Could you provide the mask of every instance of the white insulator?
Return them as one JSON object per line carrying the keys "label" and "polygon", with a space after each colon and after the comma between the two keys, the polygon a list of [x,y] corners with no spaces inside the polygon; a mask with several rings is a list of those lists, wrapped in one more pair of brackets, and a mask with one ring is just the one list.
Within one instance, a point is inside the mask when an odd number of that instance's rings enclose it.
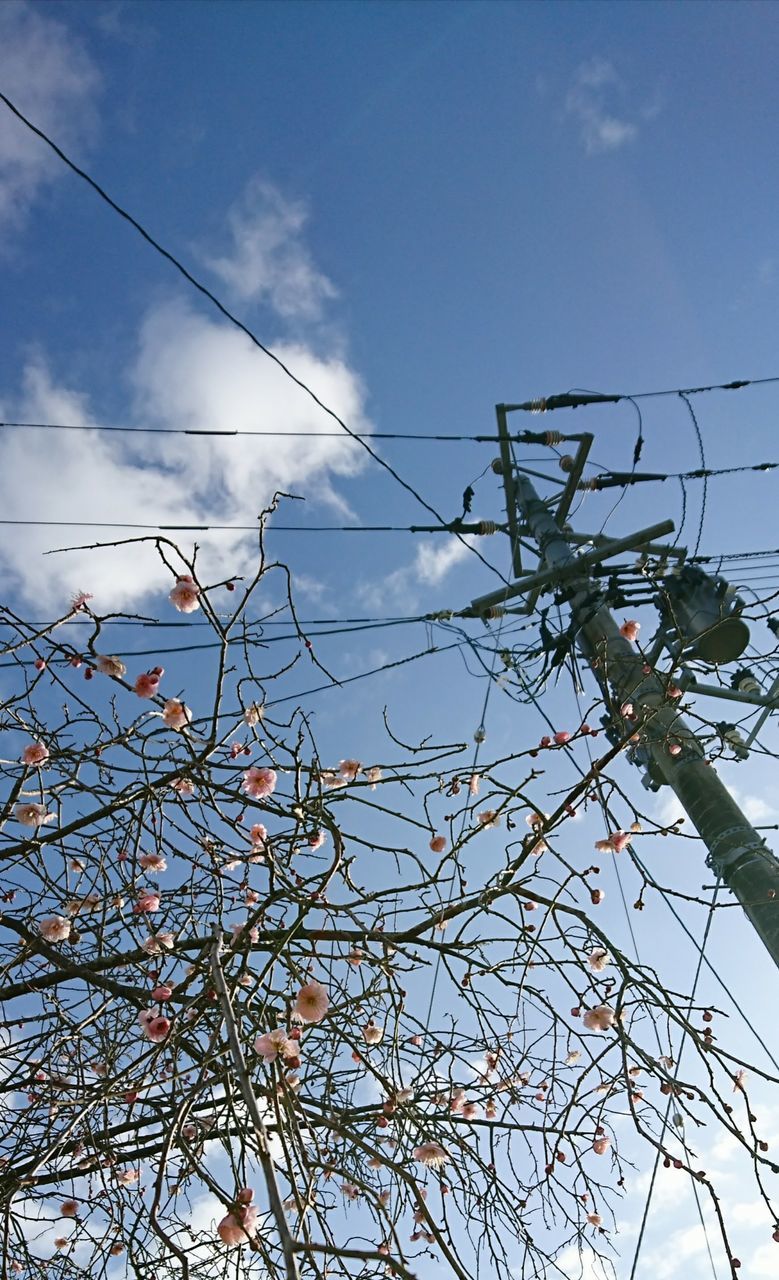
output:
{"label": "white insulator", "polygon": [[563,455],[559,460],[558,464],[561,470],[565,473],[570,473],[574,466],[575,462],[572,455]]}
{"label": "white insulator", "polygon": [[556,445],[563,442],[563,436],[561,432],[557,430],[550,430],[545,433],[544,442],[545,445],[550,446]]}
{"label": "white insulator", "polygon": [[477,532],[480,535],[490,535],[495,534],[498,530],[498,526],[497,522],[490,520],[483,520],[478,523]]}
{"label": "white insulator", "polygon": [[495,458],[491,464],[491,468],[494,473],[499,475],[503,474],[503,463],[501,458]]}
{"label": "white insulator", "polygon": [[479,744],[485,741],[486,737],[486,730],[483,724],[476,729],[474,736],[474,742]]}
{"label": "white insulator", "polygon": [[542,413],[546,411],[546,399],[542,397],[531,402],[531,413],[536,414]]}
{"label": "white insulator", "polygon": [[487,619],[493,619],[505,616],[506,612],[505,608],[499,605],[493,605],[483,612],[483,617]]}

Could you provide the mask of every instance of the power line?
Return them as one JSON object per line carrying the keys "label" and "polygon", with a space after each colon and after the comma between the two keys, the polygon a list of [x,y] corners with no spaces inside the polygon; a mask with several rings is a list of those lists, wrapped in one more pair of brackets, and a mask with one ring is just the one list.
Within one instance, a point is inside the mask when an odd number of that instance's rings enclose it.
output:
{"label": "power line", "polygon": [[[239,437],[342,438],[342,432],[314,431],[291,431],[280,429],[205,429],[97,424],[0,421],[0,428],[14,428],[58,431],[111,432],[131,434],[155,434],[213,437],[230,439]],[[356,439],[406,441],[498,443],[498,435],[385,432],[351,432]]]}
{"label": "power line", "polygon": [[[352,438],[420,504],[441,523],[446,523],[439,512],[421,496],[417,490],[400,476],[397,471],[368,444],[364,436],[356,434],[335,411],[328,407],[305,382],[293,373],[291,369],[219,300],[217,296],[188,271],[172,253],[166,249],[128,212],[123,208],[85,171],[79,167],[53,141],[46,133],[28,119],[4,93],[0,92],[0,99],[19,120],[48,146],[73,172],[87,183],[120,217],[131,225],[152,248],[172,265],[194,289],[204,297],[232,324],[237,328],[322,410],[330,417]],[[455,534],[482,563],[505,583],[505,576],[475,548],[465,541],[460,534]]]}
{"label": "power line", "polygon": [[[502,530],[491,522],[477,522],[465,525],[460,520],[438,525],[375,526],[349,525],[345,526],[279,525],[269,522],[267,526],[268,532],[335,533],[448,533],[452,535],[467,534],[478,535]],[[191,532],[224,531],[258,532],[259,525],[221,524],[161,524],[133,522],[31,519],[0,519],[0,525],[15,526],[130,529],[167,532]]]}

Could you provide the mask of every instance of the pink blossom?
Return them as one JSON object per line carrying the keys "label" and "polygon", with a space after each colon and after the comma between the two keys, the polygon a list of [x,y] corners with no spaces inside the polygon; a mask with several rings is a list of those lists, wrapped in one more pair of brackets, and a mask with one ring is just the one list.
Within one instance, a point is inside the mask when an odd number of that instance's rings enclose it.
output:
{"label": "pink blossom", "polygon": [[38,927],[39,934],[48,942],[58,942],[67,940],[70,934],[71,928],[71,923],[67,918],[57,915],[46,918],[40,921]]}
{"label": "pink blossom", "polygon": [[46,761],[49,757],[49,752],[47,747],[39,741],[35,741],[24,748],[21,758],[21,762],[28,766],[37,766]]}
{"label": "pink blossom", "polygon": [[268,833],[266,827],[261,823],[257,823],[252,826],[250,832],[250,838],[253,849],[261,849],[265,848],[268,838]]}
{"label": "pink blossom", "polygon": [[263,719],[265,712],[264,706],[255,702],[245,709],[243,718],[246,724],[250,727],[254,727]]}
{"label": "pink blossom", "polygon": [[174,698],[168,698],[164,704],[162,714],[163,721],[167,727],[176,730],[180,730],[186,727],[192,721],[192,713],[183,702]]}
{"label": "pink blossom", "polygon": [[357,968],[362,964],[365,954],[362,949],[354,946],[346,958],[349,964],[353,967]]}
{"label": "pink blossom", "polygon": [[605,1031],[613,1027],[616,1020],[616,1015],[614,1010],[608,1005],[602,1004],[584,1012],[582,1020],[585,1027],[589,1030]]}
{"label": "pink blossom", "polygon": [[329,1006],[329,994],[323,985],[314,981],[304,985],[299,992],[293,1007],[293,1016],[299,1021],[305,1023],[318,1023],[324,1018]]}
{"label": "pink blossom", "polygon": [[255,1238],[258,1215],[258,1211],[256,1207],[250,1204],[237,1207],[234,1211],[226,1215],[219,1223],[217,1227],[217,1232],[223,1243],[229,1247],[244,1245],[251,1238]]}
{"label": "pink blossom", "polygon": [[167,1037],[171,1028],[171,1021],[156,1009],[150,1009],[140,1012],[138,1019],[145,1036],[154,1043],[162,1043]]}
{"label": "pink blossom", "polygon": [[309,840],[309,848],[314,852],[324,845],[326,838],[326,832],[320,829],[313,834]]}
{"label": "pink blossom", "polygon": [[376,1024],[371,1020],[363,1029],[363,1037],[367,1044],[374,1045],[380,1043],[384,1036],[384,1027]]}
{"label": "pink blossom", "polygon": [[563,745],[569,741],[571,737],[570,733],[566,731],[559,731],[554,734],[554,742],[559,745]]}
{"label": "pink blossom", "polygon": [[273,1031],[259,1036],[255,1039],[254,1047],[266,1064],[273,1063],[280,1054],[284,1058],[294,1058],[299,1056],[299,1046],[297,1042],[290,1040],[283,1028],[278,1028]]}
{"label": "pink blossom", "polygon": [[361,762],[351,759],[347,759],[340,762],[338,771],[339,775],[345,782],[350,783],[355,781],[361,769]]}
{"label": "pink blossom", "polygon": [[83,609],[87,601],[93,598],[93,594],[81,591],[80,591],[71,596],[71,609],[75,612]]}
{"label": "pink blossom", "polygon": [[734,1085],[733,1092],[741,1091],[745,1091],[747,1075],[745,1070],[739,1069],[734,1075]]}
{"label": "pink blossom", "polygon": [[604,948],[596,947],[589,954],[586,961],[593,972],[602,972],[611,963],[611,958],[609,954]]}
{"label": "pink blossom", "polygon": [[167,861],[161,854],[154,853],[140,855],[138,862],[141,868],[145,870],[159,873],[164,872],[167,868]]}
{"label": "pink blossom", "polygon": [[14,818],[25,826],[39,827],[55,820],[55,813],[48,813],[45,805],[34,803],[19,803],[14,806]]}
{"label": "pink blossom", "polygon": [[170,785],[172,789],[185,798],[193,795],[195,790],[195,785],[192,779],[180,777],[173,780]]}
{"label": "pink blossom", "polygon": [[668,751],[671,756],[677,756],[681,753],[682,749],[681,745],[677,743],[673,743],[668,746]]}
{"label": "pink blossom", "polygon": [[624,638],[633,643],[637,641],[640,628],[640,623],[634,620],[626,620],[620,628],[620,635]]}
{"label": "pink blossom", "polygon": [[449,1161],[450,1157],[443,1147],[437,1143],[430,1141],[422,1144],[414,1150],[413,1155],[415,1160],[427,1167],[435,1168],[439,1168]]}
{"label": "pink blossom", "polygon": [[182,575],[177,577],[177,582],[169,594],[169,600],[179,612],[190,613],[200,608],[199,595],[201,590],[190,575]]}
{"label": "pink blossom", "polygon": [[151,698],[157,695],[160,680],[160,676],[151,671],[137,675],[134,685],[134,691],[136,695],[142,698]]}
{"label": "pink blossom", "polygon": [[158,955],[164,950],[170,949],[174,946],[175,940],[175,934],[163,931],[149,936],[141,942],[141,949],[149,955]]}
{"label": "pink blossom", "polygon": [[587,1215],[587,1222],[592,1225],[597,1227],[601,1225],[602,1221],[602,1217],[596,1213],[592,1213]]}
{"label": "pink blossom", "polygon": [[380,768],[376,766],[373,766],[366,770],[366,777],[371,786],[371,790],[375,790],[378,782],[382,779],[382,772]]}
{"label": "pink blossom", "polygon": [[137,902],[133,907],[133,912],[136,914],[153,913],[160,909],[160,895],[149,891],[140,891]]}
{"label": "pink blossom", "polygon": [[115,1177],[118,1184],[123,1187],[130,1187],[139,1181],[141,1171],[133,1169],[122,1169],[116,1171]]}
{"label": "pink blossom", "polygon": [[478,1117],[480,1108],[476,1102],[468,1102],[463,1105],[462,1112],[463,1118],[467,1120]]}
{"label": "pink blossom", "polygon": [[470,776],[468,786],[470,795],[475,796],[479,793],[480,779],[480,775],[475,773]]}
{"label": "pink blossom", "polygon": [[165,984],[161,984],[152,991],[152,999],[158,1003],[162,1003],[170,999],[173,993],[173,988],[169,985]]}
{"label": "pink blossom", "polygon": [[496,810],[490,809],[484,811],[478,815],[478,822],[485,828],[497,827],[500,822],[500,818]]}
{"label": "pink blossom", "polygon": [[607,1135],[596,1137],[593,1143],[593,1149],[594,1153],[601,1155],[606,1153],[611,1145],[611,1140]]}
{"label": "pink blossom", "polygon": [[122,678],[126,673],[126,667],[119,657],[100,655],[96,657],[95,664],[98,671],[103,674],[116,678]]}
{"label": "pink blossom", "polygon": [[618,831],[610,834],[607,838],[595,842],[594,848],[600,852],[612,852],[619,853],[630,843],[631,835],[623,831]]}
{"label": "pink blossom", "polygon": [[447,843],[446,838],[442,835],[434,835],[429,844],[430,849],[435,853],[439,854],[444,852]]}
{"label": "pink blossom", "polygon": [[66,1199],[60,1203],[60,1215],[63,1217],[75,1217],[78,1215],[79,1207],[78,1202],[74,1199]]}
{"label": "pink blossom", "polygon": [[251,767],[243,773],[243,789],[246,794],[256,799],[266,798],[272,794],[277,784],[277,775],[275,769]]}

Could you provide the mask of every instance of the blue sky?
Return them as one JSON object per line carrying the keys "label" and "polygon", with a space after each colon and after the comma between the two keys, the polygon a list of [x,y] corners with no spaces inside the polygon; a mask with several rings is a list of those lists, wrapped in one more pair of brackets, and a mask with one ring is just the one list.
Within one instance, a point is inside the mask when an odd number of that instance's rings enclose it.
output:
{"label": "blue sky", "polygon": [[[6,4],[0,11],[0,87],[217,293],[357,430],[490,434],[494,404],[578,387],[626,393],[779,375],[776,339],[779,257],[776,139],[778,10],[766,4],[493,4]],[[336,427],[220,321],[134,233],[12,121],[0,119],[0,406],[4,420],[322,430]],[[10,518],[250,524],[276,485],[307,497],[282,511],[283,523],[409,525],[430,518],[391,478],[342,440],[204,441],[10,432],[0,442],[2,506]],[[404,615],[462,606],[500,581],[455,542],[405,535],[278,534],[271,546],[294,567],[301,613],[309,618]],[[313,702],[325,751],[368,758],[385,750],[379,712],[390,700],[406,736],[470,737],[480,718],[485,682],[470,678],[457,651],[354,686],[346,702],[327,692]],[[16,529],[2,539],[0,582],[20,608],[49,613],[79,585],[110,602],[146,609],[160,584],[143,557],[40,557],[48,548],[94,540],[81,530]],[[724,467],[775,459],[777,388],[769,386],[695,399],[708,466]],[[776,545],[775,484],[771,474],[711,480],[701,544],[704,553],[744,552]],[[495,448],[471,443],[385,442],[380,451],[448,519],[460,514],[462,490],[488,467]],[[701,465],[695,433],[684,405],[673,399],[644,401],[645,469],[680,471]],[[679,487],[670,481],[631,493],[612,516],[613,495],[588,497],[576,515],[578,528],[621,533],[681,511]],[[318,642],[318,651],[345,676],[427,647],[419,626]],[[630,468],[636,416],[625,404],[555,416],[543,425],[596,432],[593,458],[606,466]],[[766,1018],[748,983],[762,955],[736,912],[727,912],[712,951],[756,1020]],[[494,692],[488,728],[495,754],[546,731],[539,717]],[[773,762],[759,759],[726,772],[758,821],[775,822]],[[663,877],[697,887],[706,876],[697,847],[668,840],[654,857]],[[229,532],[202,540],[214,568],[244,564],[246,540]],[[489,471],[476,485],[475,514],[500,519],[501,489]],[[544,700],[557,727],[568,727],[577,713],[568,685]],[[678,986],[688,983],[693,954],[673,933],[666,948]],[[683,540],[695,541],[702,490],[692,483]],[[637,931],[651,947],[660,914],[647,912]],[[504,545],[479,544],[503,573],[509,568]],[[321,683],[314,670],[297,672],[285,692]],[[135,633],[123,652],[150,647],[148,637]],[[759,624],[754,639],[764,652],[771,638]],[[638,791],[638,774],[624,770],[625,786]]]}

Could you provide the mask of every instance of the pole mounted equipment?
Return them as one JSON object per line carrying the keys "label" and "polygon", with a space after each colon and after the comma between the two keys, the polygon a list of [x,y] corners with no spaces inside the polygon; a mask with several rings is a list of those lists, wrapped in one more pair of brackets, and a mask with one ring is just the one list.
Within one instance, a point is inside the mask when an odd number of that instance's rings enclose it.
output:
{"label": "pole mounted equipment", "polygon": [[[537,493],[530,479],[513,463],[507,441],[501,460],[509,528],[535,544],[539,559],[538,570],[521,576],[507,589],[477,598],[465,613],[486,616],[508,597],[524,595],[533,601],[538,591],[564,589],[578,645],[590,665],[612,711],[606,718],[610,731],[621,738],[629,724],[637,738],[630,748],[635,762],[644,764],[651,789],[666,783],[675,793],[708,850],[707,864],[732,891],[775,962],[779,967],[779,862],[737,804],[708,759],[701,741],[678,711],[678,691],[651,666],[665,647],[715,665],[739,658],[750,637],[733,590],[724,580],[688,566],[662,580],[670,598],[660,635],[648,656],[636,651],[604,603],[596,571],[602,560],[622,550],[637,549],[674,529],[669,520],[625,538],[602,540],[579,554],[571,543],[582,541],[563,527],[564,522]],[[774,699],[774,688],[765,700],[749,688],[723,691],[732,698],[767,705]],[[506,411],[531,405],[498,405],[498,429],[506,436]],[[592,436],[583,438],[579,452],[586,457]],[[621,710],[628,702],[632,707],[630,721],[623,720]],[[677,645],[668,645],[670,631],[676,633]],[[574,406],[547,404],[546,408]],[[694,676],[686,686],[695,687]]]}

